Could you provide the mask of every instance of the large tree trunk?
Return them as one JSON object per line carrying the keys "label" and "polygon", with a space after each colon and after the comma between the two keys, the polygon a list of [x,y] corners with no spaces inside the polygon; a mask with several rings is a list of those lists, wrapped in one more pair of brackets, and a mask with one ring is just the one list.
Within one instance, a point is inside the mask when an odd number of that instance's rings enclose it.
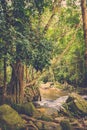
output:
{"label": "large tree trunk", "polygon": [[22,103],[23,101],[24,94],[23,85],[24,70],[24,67],[21,62],[17,62],[17,63],[11,65],[12,69],[12,73],[11,80],[9,86],[10,95],[12,95],[13,99],[14,102],[17,103]]}
{"label": "large tree trunk", "polygon": [[87,86],[87,11],[86,0],[81,0],[81,6],[82,12],[83,26],[84,33],[85,47],[85,65],[86,71],[85,82],[86,88]]}

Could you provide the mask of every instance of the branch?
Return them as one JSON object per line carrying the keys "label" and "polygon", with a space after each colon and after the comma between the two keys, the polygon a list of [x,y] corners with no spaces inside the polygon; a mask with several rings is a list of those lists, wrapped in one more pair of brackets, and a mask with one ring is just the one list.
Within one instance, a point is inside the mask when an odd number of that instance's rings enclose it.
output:
{"label": "branch", "polygon": [[80,25],[80,23],[79,23],[76,30],[75,31],[75,32],[71,40],[68,44],[66,48],[65,47],[64,51],[60,54],[61,55],[55,58],[51,61],[52,65],[52,67],[54,67],[56,63],[60,63],[61,59],[62,59],[66,52],[68,52],[68,51],[74,42],[73,42],[75,39],[76,34],[78,29],[79,29]]}
{"label": "branch", "polygon": [[52,15],[50,17],[47,23],[44,28],[43,33],[46,33],[50,26],[52,22],[54,15],[55,17],[56,11],[57,10],[58,12],[58,10],[61,6],[60,7],[62,0],[59,0],[57,4],[57,1],[55,0],[53,3]]}

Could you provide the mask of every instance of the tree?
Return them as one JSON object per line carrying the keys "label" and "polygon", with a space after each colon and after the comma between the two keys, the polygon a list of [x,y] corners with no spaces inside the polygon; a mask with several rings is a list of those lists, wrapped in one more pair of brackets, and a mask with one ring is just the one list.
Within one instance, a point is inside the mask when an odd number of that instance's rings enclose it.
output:
{"label": "tree", "polygon": [[87,83],[87,1],[85,0],[81,0],[81,6],[82,12],[83,26],[84,34],[85,48],[85,66],[86,70],[85,83],[86,81],[85,86]]}
{"label": "tree", "polygon": [[[49,64],[51,56],[51,43],[47,38],[43,36],[39,30],[39,34],[37,33],[38,29],[38,28],[35,24],[35,28],[34,30],[33,26],[35,23],[35,22],[31,20],[31,13],[34,13],[33,16],[36,20],[39,12],[41,16],[41,13],[42,9],[38,7],[34,6],[33,7],[34,3],[32,5],[32,1],[27,2],[26,0],[13,0],[10,5],[11,5],[11,9],[9,6],[8,10],[3,11],[5,22],[5,27],[9,24],[7,32],[8,34],[7,36],[11,36],[10,41],[10,43],[8,47],[8,52],[5,53],[9,54],[9,61],[12,69],[12,73],[10,82],[8,86],[8,93],[12,96],[15,103],[19,103],[23,102],[23,97],[24,87],[23,83],[24,73],[24,64],[31,65],[38,71],[38,70],[42,71],[45,66],[49,65]],[[3,9],[8,7],[8,1],[6,4],[6,1],[2,1],[2,7]],[[5,39],[5,36],[3,31],[1,34],[2,35],[5,42],[6,42],[7,39]],[[9,20],[7,16],[5,19],[5,13],[8,14],[9,18]],[[32,9],[33,9],[34,12],[32,12]],[[39,18],[38,16],[38,20],[39,22]],[[31,4],[32,6],[32,8],[31,9]],[[3,6],[4,3],[5,6]],[[40,5],[40,0],[39,3]],[[9,31],[10,33],[8,33]],[[45,55],[44,53],[45,51]],[[42,3],[41,4],[42,6]]]}
{"label": "tree", "polygon": [[[4,72],[4,78],[3,82],[4,80],[4,85],[3,96],[7,95],[6,94],[7,85],[6,87],[7,77],[7,71],[6,73],[7,69],[7,65],[8,53],[8,51],[11,41],[10,29],[9,31],[10,27],[9,18],[8,12],[8,8],[7,3],[5,0],[1,0],[0,5],[0,12],[1,10],[0,15],[0,21],[1,19],[0,28],[0,38],[1,36],[0,41],[1,45],[0,46],[0,51],[1,59],[3,59],[3,64],[4,68],[3,66]],[[3,98],[4,100],[4,97]]]}

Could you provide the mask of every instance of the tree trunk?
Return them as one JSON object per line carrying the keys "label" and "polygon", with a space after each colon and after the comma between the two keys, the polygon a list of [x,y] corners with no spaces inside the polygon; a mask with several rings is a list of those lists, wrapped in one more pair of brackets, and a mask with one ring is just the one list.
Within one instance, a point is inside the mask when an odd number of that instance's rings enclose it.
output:
{"label": "tree trunk", "polygon": [[4,58],[4,76],[3,85],[4,83],[3,92],[3,101],[2,101],[4,104],[5,100],[6,93],[7,85],[6,87],[7,75],[7,71],[6,73],[7,69],[6,62],[6,58]]}
{"label": "tree trunk", "polygon": [[26,80],[26,84],[29,83],[30,78],[29,77],[28,68],[26,64],[25,69],[25,74]]}
{"label": "tree trunk", "polygon": [[[84,84],[87,85],[87,11],[86,0],[81,0],[81,6],[82,12],[83,26],[84,33],[85,47],[85,64],[86,72],[85,81],[86,83]],[[87,86],[86,86],[86,87],[87,87]]]}
{"label": "tree trunk", "polygon": [[24,66],[20,63],[22,62],[18,62],[16,63],[11,65],[12,69],[12,74],[10,84],[9,86],[10,96],[11,94],[15,103],[22,103],[23,101],[24,94],[23,85],[24,71]]}

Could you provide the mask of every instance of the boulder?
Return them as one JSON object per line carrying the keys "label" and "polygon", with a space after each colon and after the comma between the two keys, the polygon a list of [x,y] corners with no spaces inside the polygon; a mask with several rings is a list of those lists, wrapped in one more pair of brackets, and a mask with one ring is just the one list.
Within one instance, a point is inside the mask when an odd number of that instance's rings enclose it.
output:
{"label": "boulder", "polygon": [[17,112],[12,108],[8,105],[4,104],[5,105],[0,106],[0,125],[4,130],[4,127],[8,128],[6,130],[10,129],[14,130],[14,129],[23,127],[25,124],[26,123],[25,120],[23,120]]}
{"label": "boulder", "polygon": [[37,111],[40,113],[45,114],[43,115],[53,116],[54,118],[58,116],[58,111],[56,109],[49,107],[51,108],[47,107],[40,107],[42,108],[38,108]]}
{"label": "boulder", "polygon": [[13,107],[17,112],[21,114],[25,114],[29,116],[33,116],[36,112],[36,109],[32,102],[27,102],[29,103],[18,104],[14,104]]}
{"label": "boulder", "polygon": [[87,116],[87,101],[85,100],[79,95],[75,93],[71,93],[73,94],[70,94],[65,104],[64,105],[68,112],[69,112],[75,116]]}
{"label": "boulder", "polygon": [[36,116],[36,118],[47,121],[52,121],[52,120],[56,118],[54,117],[58,117],[58,111],[57,110],[53,108],[41,107],[42,108],[38,108],[37,111],[39,113],[37,118]]}

